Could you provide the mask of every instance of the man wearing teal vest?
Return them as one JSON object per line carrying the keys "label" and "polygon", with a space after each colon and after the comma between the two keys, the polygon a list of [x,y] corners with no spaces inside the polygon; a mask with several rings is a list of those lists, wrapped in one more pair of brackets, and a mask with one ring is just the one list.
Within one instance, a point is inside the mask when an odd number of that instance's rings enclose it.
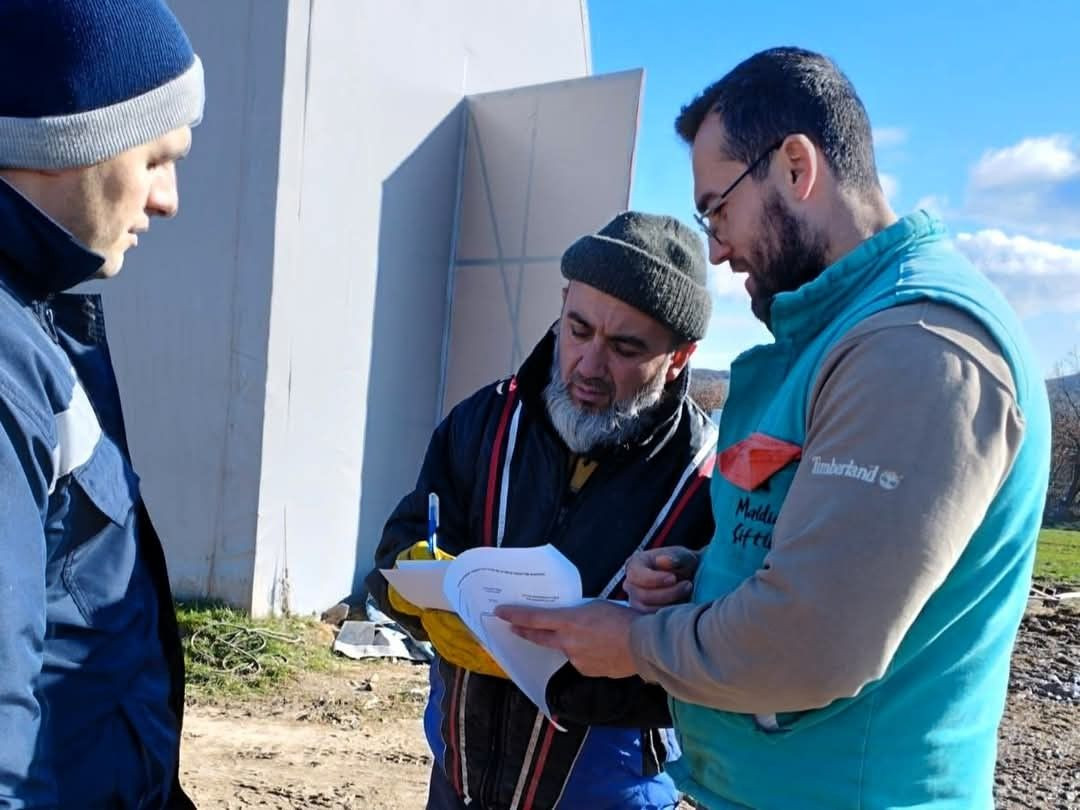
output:
{"label": "man wearing teal vest", "polygon": [[1015,315],[1000,294],[954,247],[940,222],[923,211],[898,219],[879,188],[867,113],[847,78],[825,56],[782,47],[751,56],[683,109],[675,128],[691,147],[696,202],[713,261],[745,276],[752,309],[775,339],[742,354],[732,365],[729,397],[722,414],[712,497],[716,534],[703,552],[660,550],[638,555],[627,577],[631,608],[603,602],[560,611],[500,609],[521,635],[565,651],[579,671],[590,676],[640,675],[668,690],[684,756],[669,769],[678,785],[711,810],[722,808],[991,808],[997,729],[1005,702],[1010,654],[1028,591],[1048,476],[1049,420],[1045,387]]}

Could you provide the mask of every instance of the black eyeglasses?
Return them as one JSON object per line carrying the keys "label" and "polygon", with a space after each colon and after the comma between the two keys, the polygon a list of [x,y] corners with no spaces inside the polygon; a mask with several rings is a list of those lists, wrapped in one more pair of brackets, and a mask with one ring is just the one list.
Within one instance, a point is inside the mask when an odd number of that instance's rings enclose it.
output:
{"label": "black eyeglasses", "polygon": [[769,158],[773,152],[779,149],[783,144],[783,139],[771,146],[750,164],[727,188],[716,197],[714,204],[701,213],[695,213],[694,217],[699,226],[707,236],[720,242],[709,221],[712,216],[716,213],[740,182],[754,171],[758,166]]}

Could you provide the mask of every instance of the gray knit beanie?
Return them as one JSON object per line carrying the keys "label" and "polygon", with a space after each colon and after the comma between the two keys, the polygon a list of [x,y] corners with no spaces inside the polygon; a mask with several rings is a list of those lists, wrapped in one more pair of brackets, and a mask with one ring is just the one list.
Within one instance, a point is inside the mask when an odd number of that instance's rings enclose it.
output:
{"label": "gray knit beanie", "polygon": [[672,217],[629,211],[618,215],[598,232],[581,237],[568,248],[562,256],[561,268],[564,278],[589,285],[630,305],[665,325],[682,341],[697,341],[704,337],[711,312],[711,301],[706,285],[706,264],[702,242],[697,233]]}

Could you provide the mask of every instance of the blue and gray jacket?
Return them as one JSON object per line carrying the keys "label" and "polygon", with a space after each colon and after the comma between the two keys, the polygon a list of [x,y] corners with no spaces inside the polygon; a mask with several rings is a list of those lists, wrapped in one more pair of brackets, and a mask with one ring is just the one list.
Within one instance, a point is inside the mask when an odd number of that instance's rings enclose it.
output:
{"label": "blue and gray jacket", "polygon": [[143,505],[127,447],[118,392],[106,341],[99,296],[60,293],[95,274],[102,261],[5,183],[0,181],[0,618],[0,808],[191,807],[176,782],[183,697],[183,661],[162,549]]}

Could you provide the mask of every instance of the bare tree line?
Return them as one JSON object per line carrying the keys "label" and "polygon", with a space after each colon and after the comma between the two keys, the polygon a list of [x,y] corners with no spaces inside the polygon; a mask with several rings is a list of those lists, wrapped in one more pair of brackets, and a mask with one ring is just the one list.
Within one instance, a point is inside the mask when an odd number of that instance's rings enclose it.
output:
{"label": "bare tree line", "polygon": [[1059,524],[1080,521],[1080,351],[1074,349],[1065,361],[1059,364],[1054,377],[1047,383],[1052,415],[1052,448],[1049,489],[1044,519],[1048,524]]}

